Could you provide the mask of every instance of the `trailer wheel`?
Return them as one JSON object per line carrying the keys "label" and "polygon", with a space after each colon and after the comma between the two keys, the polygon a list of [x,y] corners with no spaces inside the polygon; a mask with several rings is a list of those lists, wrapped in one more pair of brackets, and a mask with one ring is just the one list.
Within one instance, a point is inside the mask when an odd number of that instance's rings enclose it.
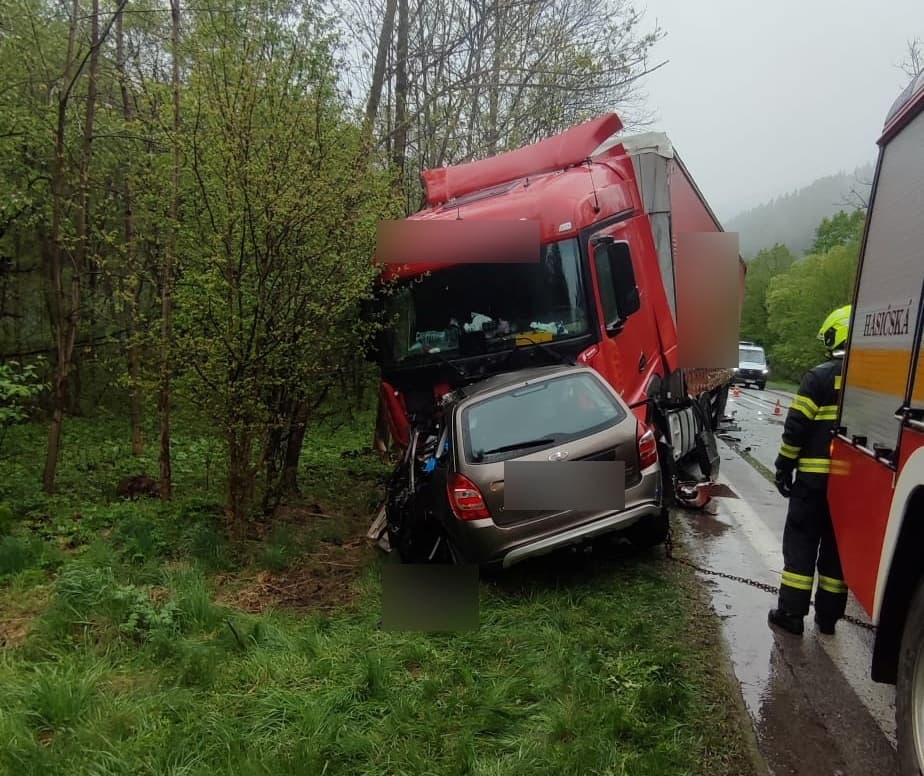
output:
{"label": "trailer wheel", "polygon": [[919,584],[913,597],[903,631],[897,672],[896,693],[896,711],[898,750],[901,776],[921,776],[924,772],[924,579]]}

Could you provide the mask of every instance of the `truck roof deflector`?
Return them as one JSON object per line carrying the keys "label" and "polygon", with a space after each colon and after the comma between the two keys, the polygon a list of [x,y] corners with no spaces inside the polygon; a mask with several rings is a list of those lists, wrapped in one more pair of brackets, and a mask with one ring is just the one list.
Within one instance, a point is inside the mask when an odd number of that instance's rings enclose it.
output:
{"label": "truck roof deflector", "polygon": [[565,169],[584,162],[607,140],[624,127],[616,113],[609,113],[532,145],[482,160],[454,166],[429,169],[421,173],[428,206],[432,207],[469,193],[534,175]]}

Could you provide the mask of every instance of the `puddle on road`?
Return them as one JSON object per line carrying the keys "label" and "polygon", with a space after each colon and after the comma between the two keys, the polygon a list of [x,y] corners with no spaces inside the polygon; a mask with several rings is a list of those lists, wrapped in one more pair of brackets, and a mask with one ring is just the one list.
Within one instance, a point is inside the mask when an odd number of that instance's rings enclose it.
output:
{"label": "puddle on road", "polygon": [[705,511],[699,512],[690,512],[684,511],[679,513],[682,517],[685,523],[698,538],[715,538],[720,536],[731,528],[729,524],[718,519],[716,506],[716,512],[710,513]]}
{"label": "puddle on road", "polygon": [[[766,623],[767,612],[775,605],[775,595],[737,581],[699,574],[711,598],[713,608],[720,621],[727,650],[758,740],[758,745],[772,774],[827,774],[845,776],[886,776],[894,773],[894,753],[847,683],[816,640],[809,617],[803,639],[773,632]],[[707,568],[775,585],[778,579],[737,531],[734,519],[721,506],[721,501],[713,501],[717,514],[684,510],[675,513],[683,544],[692,561]]]}

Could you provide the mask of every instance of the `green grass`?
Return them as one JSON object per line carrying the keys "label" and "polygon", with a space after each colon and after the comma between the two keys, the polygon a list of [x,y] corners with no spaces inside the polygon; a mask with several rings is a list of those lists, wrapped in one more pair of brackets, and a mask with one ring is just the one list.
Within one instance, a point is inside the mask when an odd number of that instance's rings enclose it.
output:
{"label": "green grass", "polygon": [[[381,560],[360,567],[350,602],[329,611],[273,607],[251,614],[226,601],[230,586],[268,574],[282,588],[366,525],[383,469],[374,459],[341,457],[368,439],[368,418],[361,425],[319,431],[308,440],[302,482],[308,509],[336,518],[279,523],[262,541],[230,542],[221,523],[219,482],[205,483],[200,465],[178,470],[176,502],[116,502],[110,484],[138,467],[124,461],[123,425],[69,421],[64,451],[86,444],[111,446],[112,455],[92,451],[65,455],[60,494],[49,498],[37,490],[41,429],[16,429],[17,470],[0,485],[0,500],[11,508],[0,555],[0,621],[23,623],[0,657],[0,773],[23,774],[504,774],[744,774],[752,772],[719,648],[715,621],[694,578],[656,553],[638,555],[617,551],[531,562],[481,586],[481,627],[457,634],[398,633],[379,630]],[[204,450],[207,443],[179,437],[177,449]],[[98,463],[77,476],[81,454]]]}

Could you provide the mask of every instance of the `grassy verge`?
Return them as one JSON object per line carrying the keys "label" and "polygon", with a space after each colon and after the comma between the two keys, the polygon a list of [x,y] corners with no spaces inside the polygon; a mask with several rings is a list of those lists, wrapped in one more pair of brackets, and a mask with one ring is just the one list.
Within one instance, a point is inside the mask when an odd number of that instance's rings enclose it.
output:
{"label": "grassy verge", "polygon": [[745,774],[751,772],[730,686],[721,664],[715,622],[693,577],[655,553],[638,555],[615,549],[530,562],[481,587],[481,628],[460,634],[395,633],[378,630],[381,561],[358,540],[376,500],[382,468],[374,459],[342,457],[368,437],[365,418],[360,426],[315,434],[309,441],[302,478],[307,496],[260,538],[232,544],[222,530],[214,468],[205,474],[206,435],[178,438],[177,501],[166,506],[153,501],[119,502],[112,496],[117,475],[138,471],[121,443],[125,424],[73,421],[68,425],[60,495],[45,498],[36,488],[43,428],[16,429],[0,490],[0,636],[0,773],[168,774]]}

